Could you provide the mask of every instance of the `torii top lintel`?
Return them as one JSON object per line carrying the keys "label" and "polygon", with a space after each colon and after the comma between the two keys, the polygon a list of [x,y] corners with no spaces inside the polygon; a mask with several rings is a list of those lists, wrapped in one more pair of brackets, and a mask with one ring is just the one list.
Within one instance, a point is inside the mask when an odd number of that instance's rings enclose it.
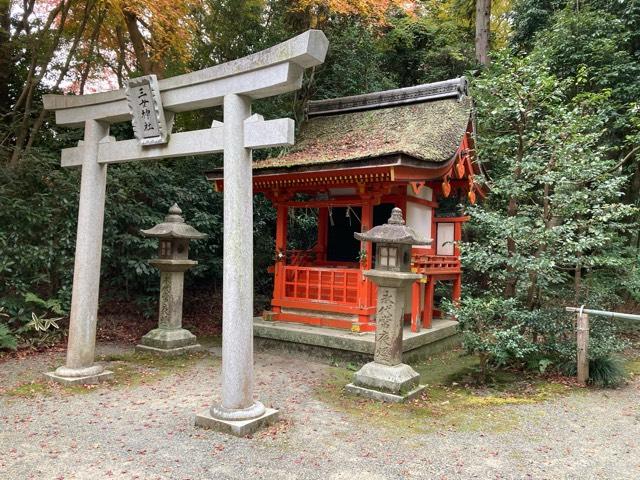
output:
{"label": "torii top lintel", "polygon": [[[161,80],[159,82],[163,108],[172,112],[181,112],[221,105],[225,95],[230,93],[246,95],[253,99],[263,98],[295,90],[301,87],[304,69],[323,63],[328,47],[328,41],[322,31],[310,30],[293,38],[272,47],[239,59],[194,72]],[[112,123],[127,121],[131,118],[124,89],[79,96],[55,95],[44,95],[44,109],[56,112],[56,124],[81,128],[86,120],[96,120]]]}

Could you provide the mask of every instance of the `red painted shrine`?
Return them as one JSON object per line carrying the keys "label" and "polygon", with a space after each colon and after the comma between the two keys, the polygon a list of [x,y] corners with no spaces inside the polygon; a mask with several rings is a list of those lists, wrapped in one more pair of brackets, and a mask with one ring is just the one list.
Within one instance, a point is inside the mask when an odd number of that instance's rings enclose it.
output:
{"label": "red painted shrine", "polygon": [[[459,79],[370,94],[311,102],[295,145],[280,156],[254,162],[254,192],[263,194],[272,201],[277,210],[274,264],[270,272],[275,276],[271,311],[264,312],[265,318],[278,322],[293,322],[362,332],[375,330],[376,295],[375,286],[361,274],[373,265],[371,244],[357,242],[352,234],[386,222],[394,205],[401,208],[407,222],[417,233],[434,240],[430,247],[413,247],[412,270],[423,275],[412,287],[405,306],[405,314],[414,332],[431,326],[432,317],[440,314],[434,303],[434,288],[437,282],[448,283],[452,300],[460,299],[462,273],[457,243],[461,238],[461,226],[468,218],[456,213],[458,203],[474,202],[483,191],[473,180],[480,167],[474,160],[474,137],[471,99],[467,96],[466,79]],[[298,227],[292,220],[291,209],[304,209],[316,225],[306,245],[292,245],[287,232]],[[219,191],[223,186],[219,170],[208,175]]]}

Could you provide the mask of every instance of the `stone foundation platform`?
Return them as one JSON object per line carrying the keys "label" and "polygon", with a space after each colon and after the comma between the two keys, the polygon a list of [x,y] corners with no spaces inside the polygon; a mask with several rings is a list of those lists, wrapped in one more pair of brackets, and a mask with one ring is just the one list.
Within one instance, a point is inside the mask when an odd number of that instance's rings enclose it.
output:
{"label": "stone foundation platform", "polygon": [[242,437],[253,433],[265,426],[278,421],[279,411],[271,408],[266,408],[265,413],[259,417],[247,420],[223,420],[213,417],[208,409],[201,413],[196,415],[195,420],[195,425],[199,427],[218,431],[224,433]]}
{"label": "stone foundation platform", "polygon": [[[259,317],[255,317],[253,326],[256,345],[266,348],[283,350],[289,352],[300,352],[324,359],[338,359],[348,361],[368,362],[373,359],[375,343],[375,332],[356,333],[347,331],[287,322],[271,321],[266,321]],[[417,333],[411,332],[409,326],[405,325],[403,333],[403,361],[410,362],[456,347],[460,344],[460,336],[457,329],[458,321],[434,318],[431,329],[424,329]]]}

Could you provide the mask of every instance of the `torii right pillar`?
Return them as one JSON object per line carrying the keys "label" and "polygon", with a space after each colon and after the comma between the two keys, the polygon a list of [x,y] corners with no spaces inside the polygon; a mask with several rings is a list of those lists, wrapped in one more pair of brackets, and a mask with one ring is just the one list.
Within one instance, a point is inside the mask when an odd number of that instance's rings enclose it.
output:
{"label": "torii right pillar", "polygon": [[[254,398],[253,355],[253,210],[252,149],[246,147],[246,129],[251,120],[251,96],[232,93],[225,95],[223,103],[224,129],[224,204],[223,293],[222,374],[222,400],[208,410],[195,416],[195,425],[207,428],[213,428],[235,435],[244,436],[275,420],[278,412],[265,406]],[[322,33],[317,31],[306,38],[306,48],[308,59],[305,64],[297,60],[299,66],[310,66],[322,63],[328,47],[328,41]],[[303,69],[298,67],[297,72],[290,80],[292,89],[300,88]],[[268,145],[269,135],[266,131],[264,140],[254,139],[254,145]],[[254,81],[265,83],[264,75],[258,71]]]}

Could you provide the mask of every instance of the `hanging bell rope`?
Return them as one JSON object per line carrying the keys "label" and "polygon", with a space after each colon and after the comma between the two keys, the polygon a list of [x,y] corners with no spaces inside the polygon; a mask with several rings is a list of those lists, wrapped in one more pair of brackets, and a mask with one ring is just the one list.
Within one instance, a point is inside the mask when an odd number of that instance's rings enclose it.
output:
{"label": "hanging bell rope", "polygon": [[357,221],[361,224],[361,221],[356,212],[351,206],[347,206],[346,209],[347,207],[346,217],[349,218],[350,222],[350,226],[351,224],[351,214],[355,217]]}

